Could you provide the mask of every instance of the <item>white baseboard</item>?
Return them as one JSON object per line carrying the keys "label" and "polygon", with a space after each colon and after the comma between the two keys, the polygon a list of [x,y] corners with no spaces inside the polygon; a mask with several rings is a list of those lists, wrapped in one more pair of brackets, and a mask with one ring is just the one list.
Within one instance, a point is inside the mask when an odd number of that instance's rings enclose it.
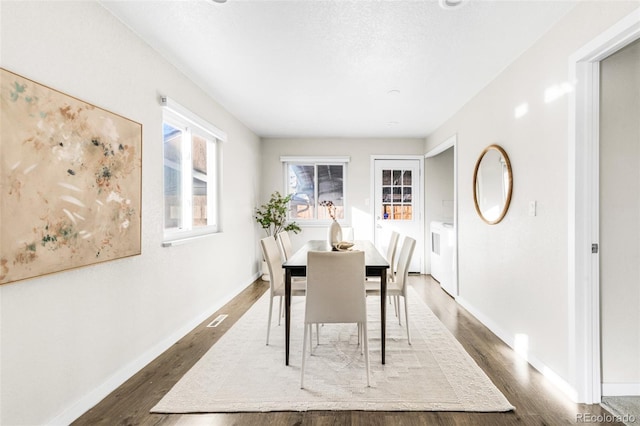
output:
{"label": "white baseboard", "polygon": [[602,396],[640,396],[640,383],[603,383],[602,388]]}
{"label": "white baseboard", "polygon": [[459,296],[455,300],[498,337],[510,347],[521,357],[537,370],[573,402],[578,402],[578,393],[576,389],[567,382],[559,375],[534,356],[533,356],[524,349],[519,347],[520,343],[517,336],[505,331],[492,320],[477,309],[463,298]]}
{"label": "white baseboard", "polygon": [[64,426],[70,424],[94,406],[178,341],[236,296],[259,277],[261,273],[256,273],[250,283],[231,293],[211,307],[198,315],[158,343],[150,348],[139,357],[130,363],[124,366],[92,391],[68,407],[61,413],[46,423],[49,425],[55,426],[59,425]]}

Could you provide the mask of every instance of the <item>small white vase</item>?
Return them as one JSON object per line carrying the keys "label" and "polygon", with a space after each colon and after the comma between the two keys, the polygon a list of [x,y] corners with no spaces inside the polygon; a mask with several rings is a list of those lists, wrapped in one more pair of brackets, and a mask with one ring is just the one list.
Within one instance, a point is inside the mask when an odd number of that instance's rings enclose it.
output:
{"label": "small white vase", "polygon": [[336,244],[342,241],[342,229],[339,223],[334,219],[331,223],[328,229],[328,242],[332,247]]}

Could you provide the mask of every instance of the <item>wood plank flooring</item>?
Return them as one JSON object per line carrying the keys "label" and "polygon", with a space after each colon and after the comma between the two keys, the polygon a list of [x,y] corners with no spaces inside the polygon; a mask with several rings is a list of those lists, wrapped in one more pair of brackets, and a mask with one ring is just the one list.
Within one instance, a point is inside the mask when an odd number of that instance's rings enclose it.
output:
{"label": "wood plank flooring", "polygon": [[[430,276],[409,276],[409,282],[438,317],[515,407],[516,411],[505,413],[413,412],[313,411],[305,412],[241,413],[191,414],[149,414],[150,410],[212,345],[225,333],[268,288],[268,283],[258,280],[230,302],[78,419],[73,425],[178,425],[182,426],[201,425],[271,425],[275,426],[296,425],[332,426],[459,425],[559,425],[580,423],[578,415],[602,416],[609,414],[598,405],[574,404],[565,397],[538,372],[516,355],[513,351],[444,292]],[[229,314],[228,318],[216,329],[205,326],[220,314]],[[608,422],[598,423],[589,424],[622,424]]]}

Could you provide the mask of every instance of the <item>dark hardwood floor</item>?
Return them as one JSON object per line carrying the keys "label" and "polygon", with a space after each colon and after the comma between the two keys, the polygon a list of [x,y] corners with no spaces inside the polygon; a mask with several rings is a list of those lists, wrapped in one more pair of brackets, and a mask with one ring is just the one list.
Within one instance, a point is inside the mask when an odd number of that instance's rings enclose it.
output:
{"label": "dark hardwood floor", "polygon": [[[225,333],[268,288],[268,283],[258,280],[230,302],[78,419],[73,425],[238,425],[361,425],[365,426],[386,425],[552,425],[584,423],[577,417],[608,415],[599,405],[585,405],[572,403],[541,375],[445,293],[432,278],[424,276],[410,276],[409,282],[434,312],[514,406],[517,410],[506,413],[412,412],[315,411],[299,412],[195,414],[185,415],[149,414],[150,410],[212,345]],[[228,318],[217,328],[206,328],[218,314],[229,314]],[[617,424],[609,422],[596,423],[589,424]]]}

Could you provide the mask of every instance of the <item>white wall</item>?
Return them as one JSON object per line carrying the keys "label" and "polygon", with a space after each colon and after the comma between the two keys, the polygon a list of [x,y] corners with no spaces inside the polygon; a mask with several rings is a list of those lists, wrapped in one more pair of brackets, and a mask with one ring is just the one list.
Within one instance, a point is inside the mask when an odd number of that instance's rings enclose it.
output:
{"label": "white wall", "polygon": [[[349,206],[348,216],[344,222],[345,226],[353,226],[356,239],[373,239],[373,219],[371,215],[371,176],[370,163],[372,155],[396,154],[417,155],[424,154],[424,139],[393,139],[389,138],[371,139],[342,139],[338,138],[318,139],[293,138],[289,139],[268,138],[263,140],[262,152],[263,168],[261,187],[262,198],[266,200],[269,194],[276,190],[284,191],[283,169],[280,156],[308,155],[313,156],[350,156],[347,179],[347,202]],[[301,233],[291,236],[294,249],[301,247],[308,239],[321,239],[326,238],[326,226],[320,227],[305,227]]]}
{"label": "white wall", "polygon": [[[558,24],[504,71],[443,126],[427,138],[427,151],[445,140],[449,135],[457,133],[458,164],[459,300],[509,344],[529,359],[532,364],[559,382],[570,395],[575,393],[575,374],[570,356],[568,281],[568,203],[568,98],[566,94],[550,102],[545,102],[545,91],[568,81],[568,57],[586,43],[639,6],[637,2],[607,2],[582,2],[564,17]],[[496,225],[486,225],[477,215],[473,207],[472,184],[473,167],[483,148],[492,143],[501,145],[510,157],[513,169],[514,185],[511,206],[503,221]],[[534,217],[528,216],[528,203],[537,200],[538,214]],[[529,111],[518,119],[515,115],[515,108],[526,104]]]}
{"label": "white wall", "polygon": [[[260,140],[256,136],[140,40],[96,2],[2,1],[0,6],[1,66],[12,71],[143,124],[143,166],[142,255],[2,286],[0,290],[0,368],[1,386],[0,425],[67,423],[82,413],[256,278],[259,265],[257,241],[259,234],[252,217],[258,199],[260,168]],[[162,112],[157,99],[160,93],[167,94],[228,133],[228,140],[223,149],[223,233],[172,248],[161,248],[163,206]],[[11,226],[4,218],[1,226]]]}
{"label": "white wall", "polygon": [[640,47],[639,41],[601,62],[600,145],[600,269],[602,372],[603,394],[629,394],[635,383],[636,393],[640,392],[640,299]]}

